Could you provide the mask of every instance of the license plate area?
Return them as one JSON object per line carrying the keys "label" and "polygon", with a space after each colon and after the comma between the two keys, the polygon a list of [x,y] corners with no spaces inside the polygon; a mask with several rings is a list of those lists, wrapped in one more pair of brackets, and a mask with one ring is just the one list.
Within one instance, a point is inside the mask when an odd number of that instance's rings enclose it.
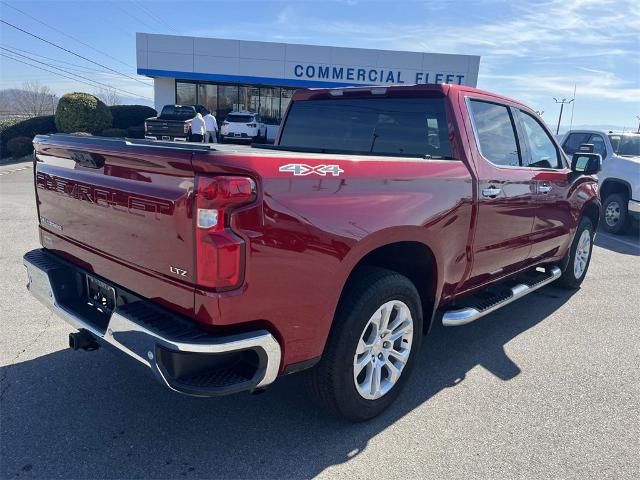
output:
{"label": "license plate area", "polygon": [[167,135],[161,137],[163,138],[160,139],[165,140],[170,140],[170,136],[165,136]]}
{"label": "license plate area", "polygon": [[116,307],[116,293],[114,288],[101,280],[87,274],[86,276],[87,288],[87,303],[103,314],[110,315]]}

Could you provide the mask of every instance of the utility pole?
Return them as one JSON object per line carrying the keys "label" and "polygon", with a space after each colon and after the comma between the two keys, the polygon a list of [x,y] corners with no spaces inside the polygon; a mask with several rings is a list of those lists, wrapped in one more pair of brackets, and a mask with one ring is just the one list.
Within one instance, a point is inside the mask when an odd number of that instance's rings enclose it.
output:
{"label": "utility pole", "polygon": [[636,115],[636,119],[637,118],[639,122],[638,129],[637,133],[640,133],[640,115]]}
{"label": "utility pole", "polygon": [[557,104],[561,104],[561,105],[558,122],[557,126],[556,135],[560,134],[559,133],[559,129],[561,121],[563,110],[564,104],[568,104],[574,101],[574,99],[567,100],[566,98],[561,99],[563,100],[559,100],[555,97],[553,98],[556,103]]}

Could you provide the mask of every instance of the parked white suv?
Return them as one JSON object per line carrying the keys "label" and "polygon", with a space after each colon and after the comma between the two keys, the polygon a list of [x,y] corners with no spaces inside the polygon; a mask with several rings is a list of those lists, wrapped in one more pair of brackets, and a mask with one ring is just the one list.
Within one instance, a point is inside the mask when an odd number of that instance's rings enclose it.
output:
{"label": "parked white suv", "polygon": [[222,123],[220,131],[220,140],[222,143],[225,139],[248,140],[255,142],[262,142],[266,141],[266,126],[262,121],[260,117],[257,113],[245,111],[235,111],[229,113]]}
{"label": "parked white suv", "polygon": [[588,144],[593,145],[593,152],[601,155],[603,160],[602,169],[598,176],[603,207],[603,218],[602,227],[607,231],[613,233],[622,233],[630,223],[632,218],[640,219],[640,133],[618,133],[590,130],[573,130],[566,133],[561,144],[563,149],[570,157],[581,145]]}

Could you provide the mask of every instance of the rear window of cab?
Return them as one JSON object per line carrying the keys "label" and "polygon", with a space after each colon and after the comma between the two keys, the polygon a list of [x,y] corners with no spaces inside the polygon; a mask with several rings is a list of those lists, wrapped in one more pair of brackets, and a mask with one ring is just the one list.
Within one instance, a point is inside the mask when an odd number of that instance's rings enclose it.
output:
{"label": "rear window of cab", "polygon": [[283,148],[317,150],[329,152],[334,151],[343,153],[411,156],[450,159],[451,155],[444,100],[443,98],[368,98],[364,99],[329,99],[296,101],[291,106],[280,139],[279,146]]}
{"label": "rear window of cab", "polygon": [[252,122],[255,120],[253,115],[247,115],[231,114],[226,117],[225,121],[232,123],[247,123]]}

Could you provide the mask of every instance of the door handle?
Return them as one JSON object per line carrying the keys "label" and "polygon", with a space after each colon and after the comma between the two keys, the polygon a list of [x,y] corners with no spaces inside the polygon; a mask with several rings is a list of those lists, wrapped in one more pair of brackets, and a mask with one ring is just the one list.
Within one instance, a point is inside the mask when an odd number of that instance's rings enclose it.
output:
{"label": "door handle", "polygon": [[545,182],[540,185],[539,186],[539,193],[546,194],[547,194],[552,190],[552,186]]}
{"label": "door handle", "polygon": [[485,197],[494,198],[498,196],[501,192],[501,188],[491,186],[488,188],[486,188],[482,190],[482,195]]}

